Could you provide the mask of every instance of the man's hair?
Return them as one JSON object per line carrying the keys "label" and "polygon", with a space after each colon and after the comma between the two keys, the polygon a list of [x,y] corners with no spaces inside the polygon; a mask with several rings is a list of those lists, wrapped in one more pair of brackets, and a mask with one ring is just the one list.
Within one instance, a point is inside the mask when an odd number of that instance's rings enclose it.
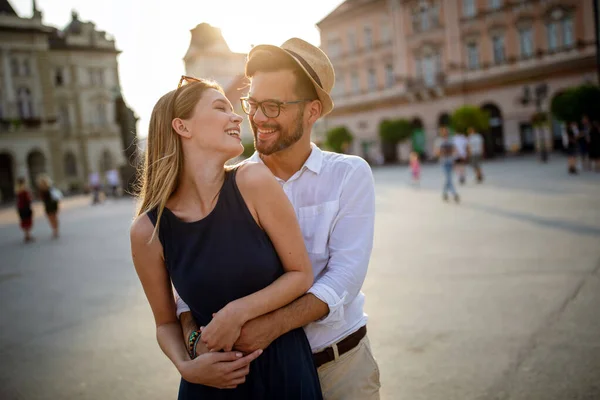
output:
{"label": "man's hair", "polygon": [[292,58],[280,52],[274,52],[267,50],[259,50],[254,52],[247,62],[245,68],[245,74],[247,78],[252,78],[258,72],[274,72],[284,70],[291,70],[296,78],[295,94],[301,99],[307,99],[316,100],[318,97],[315,87],[308,75]]}

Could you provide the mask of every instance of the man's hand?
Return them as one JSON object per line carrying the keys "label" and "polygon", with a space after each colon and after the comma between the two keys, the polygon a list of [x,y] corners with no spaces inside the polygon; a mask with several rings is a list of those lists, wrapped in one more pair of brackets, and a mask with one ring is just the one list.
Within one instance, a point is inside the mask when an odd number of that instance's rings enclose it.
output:
{"label": "man's hand", "polygon": [[245,321],[235,309],[228,305],[212,316],[213,318],[206,327],[201,327],[201,340],[211,352],[220,350],[231,351],[235,342],[239,337],[242,325]]}
{"label": "man's hand", "polygon": [[244,357],[240,352],[230,352],[222,353],[218,352],[203,354],[192,360],[185,362],[179,369],[182,378],[191,383],[200,384],[221,389],[232,389],[245,382],[245,378],[249,372],[250,364],[253,361],[262,353],[262,350],[258,350]]}
{"label": "man's hand", "polygon": [[249,321],[243,325],[240,336],[233,346],[235,350],[241,351],[246,354],[254,351],[258,349],[265,349],[277,338],[282,334],[278,331],[278,326],[273,326],[270,314],[264,315]]}

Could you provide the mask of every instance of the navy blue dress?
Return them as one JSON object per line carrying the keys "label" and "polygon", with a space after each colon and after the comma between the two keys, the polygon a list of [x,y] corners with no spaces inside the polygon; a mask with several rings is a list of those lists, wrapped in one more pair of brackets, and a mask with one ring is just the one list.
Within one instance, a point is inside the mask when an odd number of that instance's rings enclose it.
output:
{"label": "navy blue dress", "polygon": [[[226,172],[225,180],[214,210],[202,220],[187,223],[179,219],[169,210],[164,208],[158,235],[164,250],[165,262],[173,284],[180,296],[188,305],[196,322],[205,327],[211,320],[212,316],[230,302],[263,289],[283,274],[282,264],[271,241],[265,232],[257,225],[240,193],[236,183],[236,169]],[[261,399],[322,399],[320,386],[309,343],[302,329],[296,329],[276,339],[250,366],[250,371],[245,383],[234,389],[217,389],[181,380],[178,399]],[[149,219],[156,225],[157,209],[148,212]]]}

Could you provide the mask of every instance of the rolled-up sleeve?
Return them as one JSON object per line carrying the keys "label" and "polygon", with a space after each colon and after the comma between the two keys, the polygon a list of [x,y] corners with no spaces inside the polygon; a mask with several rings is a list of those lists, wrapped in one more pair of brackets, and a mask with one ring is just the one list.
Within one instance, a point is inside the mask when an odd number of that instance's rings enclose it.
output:
{"label": "rolled-up sleeve", "polygon": [[375,215],[375,194],[373,177],[370,167],[364,160],[360,159],[355,168],[345,178],[341,191],[338,214],[333,221],[328,243],[329,259],[327,266],[317,278],[309,292],[330,306],[328,315],[315,323],[335,327],[339,327],[345,323],[344,306],[350,303],[359,293],[365,279],[373,246]]}
{"label": "rolled-up sleeve", "polygon": [[180,315],[185,312],[189,312],[190,310],[189,306],[183,301],[174,287],[172,289],[173,291],[176,303],[177,310],[176,311],[177,317],[178,319]]}

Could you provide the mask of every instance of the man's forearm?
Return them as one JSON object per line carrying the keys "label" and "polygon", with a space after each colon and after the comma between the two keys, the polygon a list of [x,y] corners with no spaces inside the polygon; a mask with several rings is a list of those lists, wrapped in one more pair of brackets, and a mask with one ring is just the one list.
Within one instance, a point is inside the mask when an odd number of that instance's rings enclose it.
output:
{"label": "man's forearm", "polygon": [[329,311],[328,305],[316,297],[311,293],[307,293],[293,302],[271,313],[272,324],[278,326],[280,336],[294,329],[302,327],[310,323],[323,318],[328,315]]}
{"label": "man's forearm", "polygon": [[198,327],[190,311],[181,313],[179,318],[184,338],[184,343],[186,343],[192,332],[198,330]]}

